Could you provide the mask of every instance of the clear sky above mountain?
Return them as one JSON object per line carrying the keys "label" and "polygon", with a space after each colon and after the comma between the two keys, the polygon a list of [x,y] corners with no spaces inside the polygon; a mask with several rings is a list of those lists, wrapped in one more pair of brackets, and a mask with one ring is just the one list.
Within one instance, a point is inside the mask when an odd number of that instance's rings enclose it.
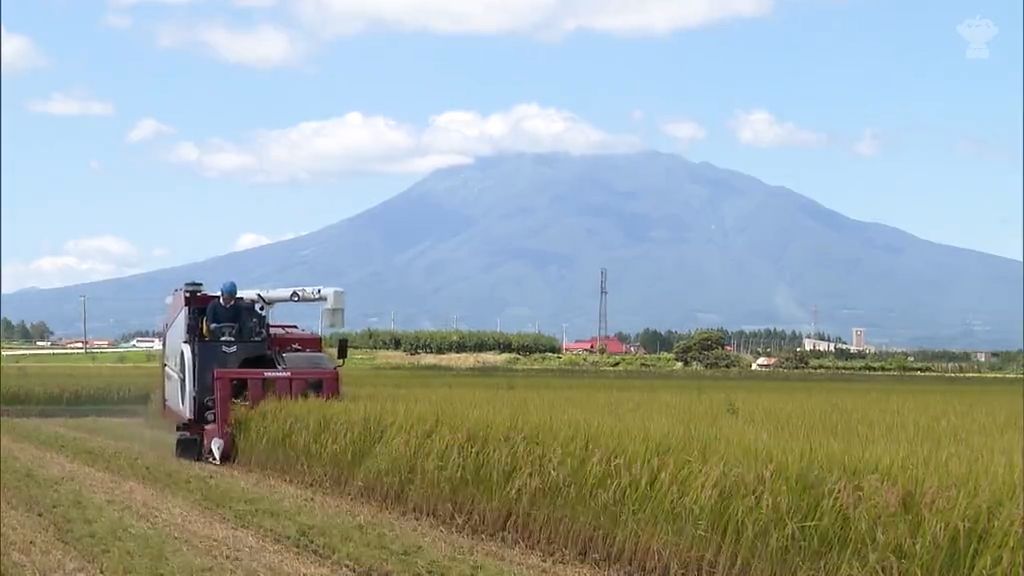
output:
{"label": "clear sky above mountain", "polygon": [[0,130],[3,290],[67,284],[182,263],[320,228],[395,195],[434,167],[471,162],[478,157],[517,151],[616,152],[650,148],[713,162],[795,190],[851,217],[897,226],[926,239],[1022,259],[1022,107],[1021,2],[919,3],[742,0],[699,2],[533,0],[500,2],[323,0],[122,0],[4,2]]}

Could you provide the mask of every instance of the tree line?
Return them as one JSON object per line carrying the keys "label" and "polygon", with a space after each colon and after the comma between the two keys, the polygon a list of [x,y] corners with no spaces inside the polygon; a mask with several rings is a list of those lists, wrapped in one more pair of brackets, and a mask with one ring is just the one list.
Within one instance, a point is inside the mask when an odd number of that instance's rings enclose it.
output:
{"label": "tree line", "polygon": [[53,337],[54,333],[44,321],[39,321],[28,323],[24,320],[20,320],[15,322],[5,316],[0,319],[2,326],[3,341],[41,341],[48,340]]}
{"label": "tree line", "polygon": [[159,330],[136,330],[127,332],[118,337],[117,342],[129,342],[137,338],[162,338],[163,332]]}
{"label": "tree line", "polygon": [[329,343],[333,346],[341,336],[348,338],[350,348],[357,349],[394,350],[413,354],[420,353],[428,353],[432,354],[498,352],[525,355],[543,353],[558,353],[562,347],[560,341],[552,336],[533,333],[511,333],[491,331],[444,330],[392,331],[368,328],[359,331],[337,333],[329,336]]}
{"label": "tree line", "polygon": [[800,349],[806,337],[829,342],[845,343],[843,338],[819,331],[809,333],[773,328],[767,328],[755,330],[729,330],[723,327],[685,331],[668,330],[662,331],[650,327],[634,334],[623,332],[616,332],[614,336],[624,343],[637,343],[648,353],[658,353],[671,352],[679,342],[690,339],[697,333],[714,332],[721,335],[722,347],[728,345],[735,352],[747,355],[756,355],[764,353],[780,353],[784,351]]}

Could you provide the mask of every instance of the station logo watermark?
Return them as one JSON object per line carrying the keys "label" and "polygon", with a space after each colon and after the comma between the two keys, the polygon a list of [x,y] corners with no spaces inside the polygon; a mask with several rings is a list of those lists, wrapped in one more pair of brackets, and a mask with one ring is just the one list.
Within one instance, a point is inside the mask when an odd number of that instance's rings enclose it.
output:
{"label": "station logo watermark", "polygon": [[989,56],[989,49],[987,43],[998,34],[998,29],[991,20],[977,16],[965,20],[956,27],[956,32],[969,43],[965,55],[967,59],[987,59]]}

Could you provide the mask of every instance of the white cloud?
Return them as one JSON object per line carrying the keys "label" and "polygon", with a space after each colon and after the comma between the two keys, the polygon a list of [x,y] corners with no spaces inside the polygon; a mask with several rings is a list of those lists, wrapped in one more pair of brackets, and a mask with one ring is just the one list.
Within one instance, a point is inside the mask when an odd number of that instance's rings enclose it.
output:
{"label": "white cloud", "polygon": [[17,262],[3,266],[1,291],[6,292],[32,286],[44,288],[94,281],[141,272],[144,268],[137,248],[125,239],[110,234],[71,240],[65,243],[60,253],[40,257],[27,263]]}
{"label": "white cloud", "polygon": [[661,128],[664,133],[680,141],[684,147],[693,142],[706,138],[706,131],[704,127],[694,121],[684,120],[664,123]]}
{"label": "white cloud", "polygon": [[28,103],[27,107],[30,111],[59,116],[106,116],[114,114],[114,107],[111,103],[68,95],[54,91],[47,100],[35,100]]}
{"label": "white cloud", "polygon": [[764,110],[759,109],[750,111],[737,111],[732,120],[731,125],[737,138],[742,144],[764,148],[790,146],[813,147],[823,145],[826,141],[826,136],[820,133],[801,128],[790,122],[782,122],[776,119],[774,115]]}
{"label": "white cloud", "polygon": [[304,52],[301,42],[296,39],[288,32],[276,26],[264,24],[245,29],[237,28],[230,28],[217,24],[202,24],[193,29],[175,28],[165,28],[160,31],[157,42],[164,47],[178,47],[198,45],[222,61],[233,64],[257,68],[270,68],[295,64]]}
{"label": "white cloud", "polygon": [[288,128],[256,132],[244,145],[215,140],[200,145],[190,141],[179,142],[169,155],[169,160],[192,165],[208,176],[235,174],[254,180],[287,181],[348,172],[424,172],[446,166],[469,163],[475,157],[507,152],[538,152],[561,151],[573,153],[615,152],[640,148],[636,138],[606,134],[567,111],[530,104],[521,104],[504,111],[487,115],[465,110],[447,111],[430,118],[425,128],[419,129],[383,116],[371,116],[353,111],[340,117],[304,122]]}
{"label": "white cloud", "polygon": [[46,63],[46,60],[30,38],[26,36],[7,31],[6,27],[0,22],[0,69],[4,72],[24,70],[42,66]]}
{"label": "white cloud", "polygon": [[264,8],[271,7],[277,4],[277,0],[232,0],[232,3],[236,6],[246,8]]}
{"label": "white cloud", "polygon": [[244,232],[234,241],[233,250],[238,251],[245,250],[279,241],[285,240],[296,237],[298,235],[290,232],[282,236],[273,238],[261,234],[250,232]]}
{"label": "white cloud", "polygon": [[135,260],[139,253],[137,248],[125,239],[112,235],[97,236],[71,240],[64,244],[64,251],[73,256],[85,258],[98,258],[122,263]]}
{"label": "white cloud", "polygon": [[246,250],[271,243],[271,240],[266,236],[255,233],[247,232],[240,235],[236,240],[233,246],[234,251]]}
{"label": "white cloud", "polygon": [[257,166],[257,159],[253,156],[235,149],[233,145],[217,140],[212,140],[202,148],[190,141],[179,142],[172,150],[168,158],[173,162],[193,165],[205,175],[213,177],[243,171],[252,172]]}
{"label": "white cloud", "polygon": [[168,249],[160,247],[152,249],[151,253],[152,257],[161,258],[169,255],[171,253]]}
{"label": "white cloud", "polygon": [[644,120],[645,116],[644,110],[640,109],[633,109],[630,114],[631,119],[638,122]]}
{"label": "white cloud", "polygon": [[854,153],[864,157],[871,157],[876,155],[880,152],[881,144],[880,138],[876,130],[869,128],[864,130],[861,138],[854,144],[852,149]]}
{"label": "white cloud", "polygon": [[125,141],[129,143],[137,143],[152,139],[163,135],[167,135],[175,133],[175,129],[168,125],[162,123],[151,117],[147,117],[139,120],[125,137]]}
{"label": "white cloud", "polygon": [[129,14],[120,12],[108,12],[104,17],[103,22],[107,27],[118,29],[127,29],[132,27],[133,23],[133,19]]}
{"label": "white cloud", "polygon": [[100,172],[102,170],[102,166],[100,162],[94,159],[89,161],[89,167],[92,171],[96,172]]}
{"label": "white cloud", "polygon": [[677,30],[695,28],[730,19],[762,16],[771,12],[773,0],[560,0],[479,0],[475,1],[455,0],[292,0],[301,20],[314,29],[328,35],[352,34],[368,28],[384,28],[408,31],[422,31],[444,34],[508,34],[513,33],[555,36],[578,30],[586,30],[625,35],[667,34]]}
{"label": "white cloud", "polygon": [[508,110],[484,116],[477,112],[461,110],[449,111],[430,118],[429,126],[422,135],[423,144],[432,152],[476,156],[505,152],[538,152],[565,151],[580,153],[619,151],[636,148],[638,143],[631,138],[611,136],[595,128],[570,112],[553,108],[545,108],[533,103],[517,105]]}

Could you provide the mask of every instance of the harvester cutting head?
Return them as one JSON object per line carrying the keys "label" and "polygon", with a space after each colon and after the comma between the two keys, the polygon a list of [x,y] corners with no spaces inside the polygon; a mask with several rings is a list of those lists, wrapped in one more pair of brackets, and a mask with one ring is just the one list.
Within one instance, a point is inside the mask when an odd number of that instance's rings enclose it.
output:
{"label": "harvester cutting head", "polygon": [[[217,464],[235,457],[231,427],[232,410],[252,408],[267,398],[318,397],[328,399],[341,397],[341,373],[334,359],[323,352],[321,335],[301,330],[294,324],[270,324],[270,310],[279,303],[322,302],[321,328],[340,329],[344,323],[344,291],[336,288],[312,287],[238,291],[233,282],[225,282],[220,294],[205,292],[201,283],[191,282],[171,294],[169,313],[164,328],[163,396],[165,413],[177,421],[176,455],[195,460],[203,459]],[[207,317],[209,305],[219,299],[227,306],[239,306],[231,311],[236,323],[215,325],[212,330]],[[337,359],[343,362],[347,356],[347,339],[338,342]]]}

